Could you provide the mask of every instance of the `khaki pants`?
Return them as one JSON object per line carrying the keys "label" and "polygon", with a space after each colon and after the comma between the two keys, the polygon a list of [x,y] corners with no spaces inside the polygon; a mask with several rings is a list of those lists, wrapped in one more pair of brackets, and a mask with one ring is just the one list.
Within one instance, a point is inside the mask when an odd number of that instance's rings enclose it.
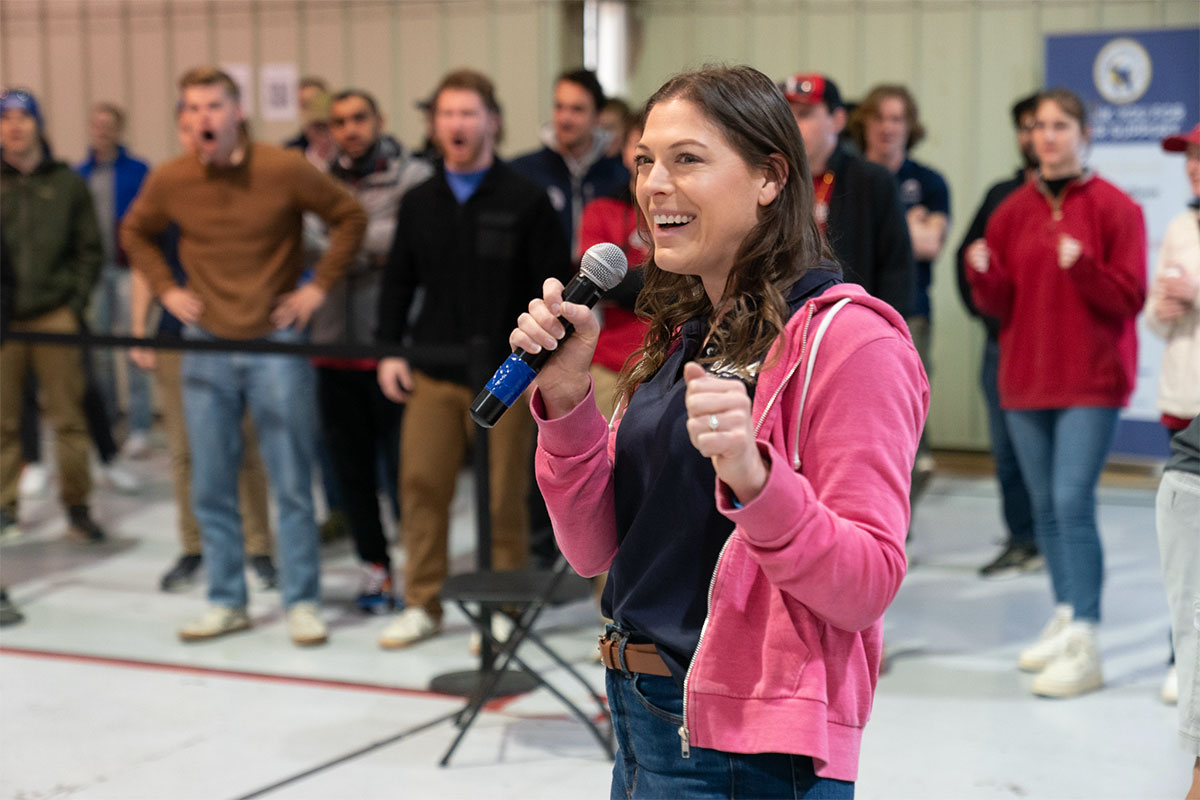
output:
{"label": "khaki pants", "polygon": [[[199,525],[192,511],[190,486],[191,482],[190,456],[184,419],[180,374],[182,355],[177,351],[159,350],[157,357],[156,377],[162,418],[172,465],[172,476],[179,513],[181,543],[183,555],[202,555],[202,543]],[[247,556],[270,555],[273,551],[269,521],[267,478],[259,452],[251,418],[248,409],[242,421],[244,448],[238,483],[239,502]]]}
{"label": "khaki pants", "polygon": [[[37,376],[42,408],[55,431],[55,446],[60,478],[61,498],[64,506],[86,505],[91,488],[88,458],[90,443],[83,407],[85,381],[81,353],[77,347],[38,345],[20,341],[10,341],[0,346],[0,506],[15,513],[18,499],[18,484],[22,466],[19,434],[23,389],[30,366]],[[79,334],[79,322],[69,308],[63,307],[36,318],[12,323],[11,330],[25,332]]]}
{"label": "khaki pants", "polygon": [[[407,403],[402,424],[400,490],[405,563],[405,602],[410,607],[423,607],[436,619],[440,619],[442,611],[438,596],[448,571],[448,548],[449,510],[465,453],[477,430],[468,410],[476,392],[460,384],[437,380],[415,371],[413,391]],[[527,497],[530,479],[530,462],[534,440],[534,423],[526,401],[522,396],[488,434],[492,538],[492,567],[497,570],[518,569],[527,564],[529,528]]]}

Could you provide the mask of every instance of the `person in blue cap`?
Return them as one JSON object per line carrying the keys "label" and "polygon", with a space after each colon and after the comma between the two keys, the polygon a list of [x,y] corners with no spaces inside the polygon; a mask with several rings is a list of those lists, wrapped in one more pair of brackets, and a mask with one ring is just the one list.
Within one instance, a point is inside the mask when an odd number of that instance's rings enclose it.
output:
{"label": "person in blue cap", "polygon": [[[35,97],[29,91],[14,89],[0,95],[0,231],[11,262],[16,287],[12,299],[10,331],[77,334],[104,257],[91,196],[86,184],[66,163],[55,160],[43,134],[43,118]],[[91,518],[88,503],[91,487],[88,460],[90,442],[83,407],[85,383],[82,360],[79,351],[19,341],[6,341],[0,348],[0,371],[6,378],[0,385],[0,538],[19,534],[17,506],[21,461],[19,430],[23,387],[30,369],[36,374],[44,409],[56,432],[55,443],[60,473],[61,499],[68,512],[70,537],[86,544],[104,541],[105,533]]]}

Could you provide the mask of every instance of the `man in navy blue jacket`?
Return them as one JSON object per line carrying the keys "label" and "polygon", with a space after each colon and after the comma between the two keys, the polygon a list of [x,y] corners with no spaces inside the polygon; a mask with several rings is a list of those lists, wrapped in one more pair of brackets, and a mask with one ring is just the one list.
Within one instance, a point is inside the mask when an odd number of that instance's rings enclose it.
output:
{"label": "man in navy blue jacket", "polygon": [[604,92],[595,74],[589,70],[580,69],[562,73],[555,82],[553,121],[542,129],[543,148],[513,159],[512,165],[515,170],[546,190],[570,243],[572,253],[577,253],[578,235],[583,206],[597,197],[617,197],[628,184],[631,177],[618,156],[605,156],[609,133],[598,126],[598,116],[606,101]]}
{"label": "man in navy blue jacket", "polygon": [[[596,198],[620,196],[629,185],[630,176],[619,156],[605,156],[609,133],[598,125],[599,113],[606,103],[605,94],[594,72],[583,68],[562,73],[555,82],[552,120],[542,131],[543,148],[517,158],[511,163],[514,170],[545,189],[569,243],[572,257],[577,258],[580,228],[584,206]],[[536,489],[530,495],[531,545],[535,561],[542,566],[552,563],[557,552],[548,516],[540,494]]]}

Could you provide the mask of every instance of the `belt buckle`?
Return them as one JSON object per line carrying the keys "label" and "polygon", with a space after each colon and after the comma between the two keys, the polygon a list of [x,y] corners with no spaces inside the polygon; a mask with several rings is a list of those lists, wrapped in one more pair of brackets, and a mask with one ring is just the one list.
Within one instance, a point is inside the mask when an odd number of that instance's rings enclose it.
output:
{"label": "belt buckle", "polygon": [[616,658],[617,666],[623,677],[633,679],[633,673],[629,670],[626,659],[626,647],[629,640],[630,632],[612,623],[606,623],[605,633],[601,639],[602,643],[616,643]]}

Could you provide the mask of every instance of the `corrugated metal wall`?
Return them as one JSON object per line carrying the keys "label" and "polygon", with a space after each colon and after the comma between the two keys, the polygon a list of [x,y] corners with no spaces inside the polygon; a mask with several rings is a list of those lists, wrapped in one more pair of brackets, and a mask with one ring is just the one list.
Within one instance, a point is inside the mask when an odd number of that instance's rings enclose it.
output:
{"label": "corrugated metal wall", "polygon": [[[987,445],[986,417],[977,379],[983,336],[981,327],[966,316],[959,299],[951,261],[960,239],[988,185],[1013,171],[1017,164],[1009,111],[1011,102],[1041,86],[1044,35],[1080,31],[1200,26],[1200,2],[1185,0],[658,0],[638,4],[632,95],[646,98],[673,72],[711,62],[748,63],[778,79],[799,71],[822,71],[835,78],[847,99],[861,98],[874,83],[908,84],[917,98],[928,135],[913,156],[943,172],[951,188],[953,220],[947,250],[935,265],[933,398],[929,426],[932,442],[941,447],[981,447]],[[1196,72],[1200,64],[1179,64],[1171,67]]]}
{"label": "corrugated metal wall", "polygon": [[[41,97],[54,145],[65,157],[77,158],[86,148],[86,109],[94,101],[110,100],[130,110],[130,145],[153,161],[176,153],[173,116],[176,78],[191,66],[209,63],[244,62],[256,74],[260,64],[295,63],[301,75],[321,75],[334,87],[359,86],[377,95],[392,130],[406,142],[420,142],[424,123],[413,103],[426,96],[446,70],[467,65],[492,75],[508,119],[510,153],[536,144],[537,123],[547,115],[552,78],[580,47],[581,37],[566,20],[577,18],[576,3],[546,0],[4,0],[0,4],[0,84],[28,86]],[[255,134],[270,141],[286,138],[298,128],[297,122],[268,122],[253,118]]]}
{"label": "corrugated metal wall", "polygon": [[[210,62],[297,63],[301,74],[321,74],[335,86],[357,85],[378,95],[393,131],[408,143],[420,141],[423,121],[413,106],[449,68],[472,65],[493,75],[506,111],[507,154],[534,146],[539,124],[549,117],[552,77],[581,60],[580,1],[561,0],[0,0],[0,84],[29,86],[43,99],[51,135],[59,152],[73,160],[84,153],[86,108],[93,101],[110,100],[130,109],[130,144],[155,161],[175,153],[172,116],[175,78],[187,67]],[[943,172],[952,188],[951,253],[987,185],[1016,166],[1008,110],[1011,100],[1041,85],[1043,35],[1071,31],[1199,25],[1200,5],[1196,0],[647,0],[633,0],[633,37],[630,99],[642,101],[672,72],[714,61],[749,63],[778,79],[799,70],[821,70],[833,76],[851,99],[879,81],[908,83],[917,96],[929,135],[914,155]],[[985,447],[986,425],[976,379],[982,332],[961,311],[947,253],[935,267],[934,399],[930,427],[935,444],[945,447]],[[254,121],[260,137],[277,141],[295,132],[296,123]]]}

